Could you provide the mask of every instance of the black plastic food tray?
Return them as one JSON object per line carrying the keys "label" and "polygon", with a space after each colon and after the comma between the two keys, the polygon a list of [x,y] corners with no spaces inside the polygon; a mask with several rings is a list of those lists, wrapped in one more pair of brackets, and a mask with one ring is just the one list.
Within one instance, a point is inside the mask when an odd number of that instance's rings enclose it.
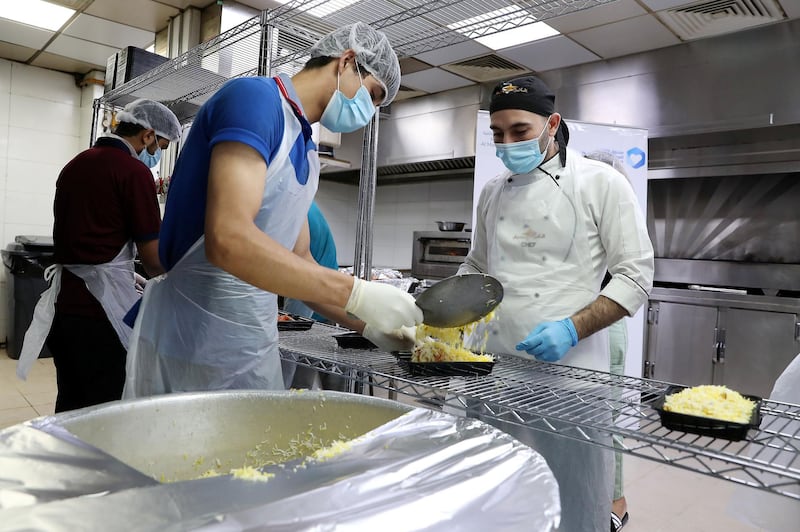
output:
{"label": "black plastic food tray", "polygon": [[278,321],[277,323],[279,331],[300,331],[309,330],[315,322],[311,319],[291,314],[281,312],[279,315],[288,316],[292,318],[290,321]]}
{"label": "black plastic food tray", "polygon": [[394,353],[397,358],[400,365],[406,368],[413,376],[480,376],[490,374],[494,366],[494,362],[411,362],[411,353],[399,352]]}
{"label": "black plastic food tray", "polygon": [[667,390],[655,400],[652,407],[659,413],[662,425],[667,429],[724,439],[732,441],[739,441],[745,438],[750,429],[758,428],[761,422],[761,398],[756,396],[742,395],[755,403],[750,423],[745,424],[703,417],[677,413],[664,410],[665,401],[667,396],[687,388],[686,386],[668,386]]}
{"label": "black plastic food tray", "polygon": [[375,349],[377,346],[360,334],[354,332],[352,333],[348,333],[333,335],[339,347],[347,349]]}

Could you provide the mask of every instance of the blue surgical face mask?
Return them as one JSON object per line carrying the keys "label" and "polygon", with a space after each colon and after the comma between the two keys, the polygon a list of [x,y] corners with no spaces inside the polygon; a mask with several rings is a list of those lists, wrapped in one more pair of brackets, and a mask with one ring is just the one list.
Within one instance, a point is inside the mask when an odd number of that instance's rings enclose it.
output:
{"label": "blue surgical face mask", "polygon": [[529,173],[542,164],[551,139],[549,138],[543,153],[540,147],[541,136],[546,132],[549,124],[549,116],[548,121],[545,125],[541,133],[535,138],[530,140],[511,143],[495,143],[497,157],[501,159],[504,165],[511,171],[516,174],[522,174]]}
{"label": "blue surgical face mask", "polygon": [[[375,106],[369,93],[362,81],[361,86],[352,99],[347,98],[338,88],[338,76],[337,78],[337,89],[333,94],[320,119],[320,124],[332,132],[349,133],[366,126],[375,114]],[[357,69],[359,79],[361,79],[360,73]]]}
{"label": "blue surgical face mask", "polygon": [[148,168],[152,168],[158,165],[160,161],[161,157],[162,151],[160,147],[156,141],[156,150],[154,154],[150,154],[146,145],[138,155],[138,159],[144,163]]}

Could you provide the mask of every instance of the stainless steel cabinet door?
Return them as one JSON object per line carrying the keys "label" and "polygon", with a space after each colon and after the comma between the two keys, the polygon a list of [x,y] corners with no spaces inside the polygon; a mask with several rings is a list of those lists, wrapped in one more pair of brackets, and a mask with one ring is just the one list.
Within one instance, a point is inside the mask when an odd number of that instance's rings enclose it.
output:
{"label": "stainless steel cabinet door", "polygon": [[651,378],[664,381],[694,386],[695,385],[712,383],[712,360],[715,356],[715,330],[717,323],[718,308],[665,302],[659,302],[656,323],[650,325],[650,334],[656,336],[648,341],[648,359],[654,366]]}
{"label": "stainless steel cabinet door", "polygon": [[765,397],[769,395],[776,379],[800,351],[800,344],[796,337],[796,324],[799,317],[795,314],[735,309],[727,309],[724,326],[726,330],[725,353],[724,364],[717,367],[725,373],[721,383],[741,393]]}

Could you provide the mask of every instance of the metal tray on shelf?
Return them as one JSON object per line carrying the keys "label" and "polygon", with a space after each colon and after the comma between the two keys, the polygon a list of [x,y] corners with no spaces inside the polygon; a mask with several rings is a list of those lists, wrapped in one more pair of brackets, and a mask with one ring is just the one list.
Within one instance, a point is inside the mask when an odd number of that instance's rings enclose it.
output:
{"label": "metal tray on shelf", "polygon": [[315,322],[314,320],[300,316],[283,312],[279,312],[277,325],[279,331],[300,331],[309,330]]}
{"label": "metal tray on shelf", "polygon": [[761,404],[762,398],[749,395],[742,395],[755,403],[749,423],[741,423],[699,416],[678,413],[665,410],[664,406],[667,396],[682,391],[688,387],[672,385],[668,387],[663,394],[659,395],[652,404],[653,409],[658,412],[663,426],[668,429],[733,441],[739,441],[747,437],[748,430],[758,429],[761,423]]}

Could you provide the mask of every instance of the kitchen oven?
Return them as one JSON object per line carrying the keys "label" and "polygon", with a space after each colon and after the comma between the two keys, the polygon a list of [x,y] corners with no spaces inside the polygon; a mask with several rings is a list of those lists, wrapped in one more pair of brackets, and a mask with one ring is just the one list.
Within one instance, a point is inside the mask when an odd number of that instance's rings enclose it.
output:
{"label": "kitchen oven", "polygon": [[469,251],[471,243],[471,233],[467,231],[433,231],[429,232],[413,232],[412,275],[421,279],[442,279],[455,274],[460,266],[464,261]]}

